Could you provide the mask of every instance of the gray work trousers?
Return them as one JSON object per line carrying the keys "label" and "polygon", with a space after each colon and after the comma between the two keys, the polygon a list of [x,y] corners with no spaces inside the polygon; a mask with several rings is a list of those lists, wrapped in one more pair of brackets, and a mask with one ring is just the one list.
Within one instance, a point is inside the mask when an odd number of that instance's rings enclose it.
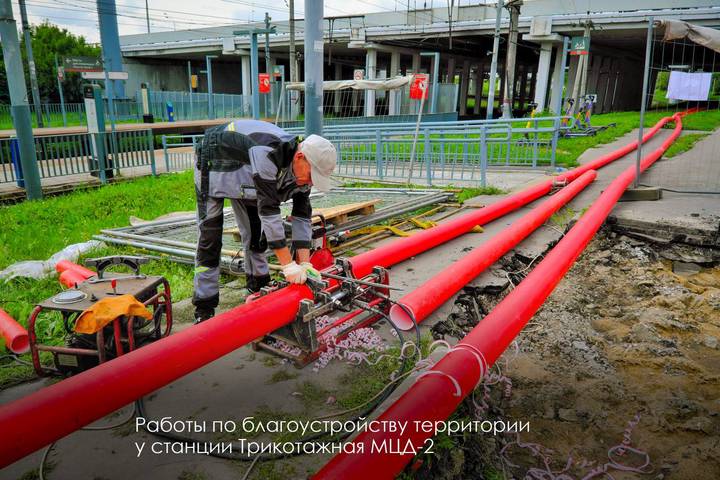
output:
{"label": "gray work trousers", "polygon": [[[193,303],[197,309],[213,309],[217,306],[219,299],[219,280],[223,227],[223,212],[224,198],[206,197],[206,199],[198,198],[198,224],[199,236],[195,260],[194,288]],[[231,204],[242,241],[244,256],[244,269],[249,284],[254,279],[269,277],[269,269],[266,253],[267,245],[262,230],[256,202],[246,200],[230,199]]]}

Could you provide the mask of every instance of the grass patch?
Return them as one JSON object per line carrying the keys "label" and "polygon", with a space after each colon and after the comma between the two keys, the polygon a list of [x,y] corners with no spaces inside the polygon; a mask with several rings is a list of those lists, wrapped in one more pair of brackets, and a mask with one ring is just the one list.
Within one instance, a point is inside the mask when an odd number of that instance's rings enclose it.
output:
{"label": "grass patch", "polygon": [[489,186],[487,187],[480,187],[462,188],[460,192],[456,193],[455,197],[459,203],[463,203],[467,200],[474,197],[481,195],[500,195],[506,192],[505,191],[496,187]]}
{"label": "grass patch", "polygon": [[295,372],[291,372],[287,370],[280,370],[272,374],[272,375],[267,382],[269,384],[273,384],[294,379],[300,375]]}
{"label": "grass patch", "polygon": [[0,214],[5,227],[0,232],[0,269],[20,260],[44,259],[70,244],[86,241],[103,229],[128,225],[128,217],[152,218],[175,211],[195,210],[195,197],[192,171],[184,173],[154,177],[146,177],[131,181],[108,185],[98,189],[80,191],[36,201],[28,201],[13,205],[0,206]]}
{"label": "grass patch", "polygon": [[309,381],[305,381],[297,385],[297,390],[301,395],[300,397],[306,409],[310,409],[310,407],[323,403],[326,401],[329,392],[315,382]]}
{"label": "grass patch", "polygon": [[[639,112],[618,112],[614,113],[592,115],[592,121],[593,126],[601,126],[615,123],[616,125],[598,133],[594,136],[586,137],[560,138],[558,142],[556,157],[556,164],[568,167],[577,166],[577,158],[588,149],[611,142],[637,128],[639,121]],[[694,130],[711,131],[720,126],[720,110],[711,110],[694,113],[683,118],[683,130]],[[645,116],[644,127],[652,127],[663,117],[672,115],[675,111],[648,111]]]}
{"label": "grass patch", "polygon": [[563,229],[570,223],[575,216],[577,212],[572,208],[567,206],[562,208],[552,215],[549,222]]}
{"label": "grass patch", "polygon": [[202,472],[197,472],[185,470],[186,471],[182,471],[178,477],[178,480],[207,480],[206,474]]}
{"label": "grass patch", "polygon": [[663,156],[667,158],[670,158],[689,150],[700,140],[707,136],[709,134],[704,134],[690,133],[692,134],[681,135],[668,149]]}
{"label": "grass patch", "polygon": [[[336,396],[337,401],[336,405],[342,410],[355,408],[366,403],[385,387],[390,380],[391,374],[400,368],[400,362],[398,358],[400,354],[400,349],[398,345],[393,345],[381,354],[385,355],[377,363],[370,365],[365,362],[342,375],[338,383],[341,387]],[[433,339],[429,331],[422,334],[420,348],[424,358],[428,353],[428,348]],[[416,339],[413,334],[408,338]],[[410,359],[408,363],[412,364],[414,360]]]}

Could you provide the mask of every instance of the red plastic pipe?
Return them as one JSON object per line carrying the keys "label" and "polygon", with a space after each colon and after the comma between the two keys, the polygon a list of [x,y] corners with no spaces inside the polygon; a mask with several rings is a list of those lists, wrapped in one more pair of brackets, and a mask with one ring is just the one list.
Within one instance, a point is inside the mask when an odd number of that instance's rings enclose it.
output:
{"label": "red plastic pipe", "polygon": [[[10,403],[0,406],[0,430],[6,441],[0,449],[0,468],[5,466],[158,389],[185,375],[294,320],[300,300],[313,297],[307,286],[294,285],[261,297],[250,304],[245,304],[185,330],[137,350],[133,351]],[[139,365],[152,366],[150,374],[137,375]]]}
{"label": "red plastic pipe", "polygon": [[69,270],[76,271],[86,279],[90,278],[97,275],[97,273],[82,266],[78,264],[71,262],[67,260],[62,260],[57,263],[55,267],[58,272],[62,273]]}
{"label": "red plastic pipe", "polygon": [[0,333],[4,339],[6,347],[12,352],[16,354],[23,354],[29,351],[28,331],[24,328],[4,310],[0,308]]}
{"label": "red plastic pipe", "polygon": [[355,256],[349,259],[354,274],[358,279],[372,272],[374,266],[380,266],[389,267],[455,238],[469,231],[476,226],[488,223],[509,213],[533,201],[550,192],[552,187],[552,180],[534,186],[509,196],[499,201],[428,229],[414,234],[408,237],[404,237],[382,246]]}
{"label": "red plastic pipe", "polygon": [[[355,256],[349,259],[355,276],[359,278],[371,273],[374,266],[389,267],[435,247],[466,233],[476,226],[486,224],[511,212],[549,193],[555,183],[571,182],[589,170],[596,170],[626,155],[637,148],[638,142],[634,141],[616,150],[562,174],[509,196],[497,202],[431,228],[397,240],[382,246]],[[644,143],[658,132],[671,118],[667,117],[661,120],[642,137]]]}
{"label": "red plastic pipe", "polygon": [[[364,452],[360,454],[342,453],[334,457],[312,478],[317,479],[345,479],[394,478],[413,457],[412,453],[405,454],[382,452],[372,448],[372,444],[390,446],[403,450],[409,441],[419,451],[432,433],[417,428],[416,421],[445,421],[462,401],[477,385],[480,380],[518,334],[551,293],[603,223],[625,190],[635,178],[635,167],[631,166],[619,175],[603,192],[587,211],[561,240],[515,289],[511,292],[462,340],[433,367],[431,371],[422,376],[377,419],[381,421],[405,423],[406,428],[402,434],[383,429],[377,432],[365,431],[354,438],[355,448],[343,451]],[[681,115],[675,115],[676,128],[661,146],[642,159],[641,166],[643,171],[656,161],[681,132]]]}
{"label": "red plastic pipe", "polygon": [[391,320],[400,328],[407,330],[413,327],[412,315],[417,323],[421,322],[462,288],[543,224],[557,211],[596,179],[597,171],[590,170],[568,185],[486,242],[459,260],[450,265],[408,294],[397,300],[401,305],[393,305],[390,311]]}

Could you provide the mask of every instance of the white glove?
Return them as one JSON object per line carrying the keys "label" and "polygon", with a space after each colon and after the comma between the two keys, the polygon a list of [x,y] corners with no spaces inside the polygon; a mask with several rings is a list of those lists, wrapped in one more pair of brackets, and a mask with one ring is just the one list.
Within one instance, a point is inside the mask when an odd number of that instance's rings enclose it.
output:
{"label": "white glove", "polygon": [[319,271],[309,262],[304,262],[300,265],[305,271],[307,278],[319,281],[321,281],[322,277]]}
{"label": "white glove", "polygon": [[305,268],[298,264],[294,261],[282,266],[282,271],[283,275],[288,282],[292,284],[304,284],[307,279]]}

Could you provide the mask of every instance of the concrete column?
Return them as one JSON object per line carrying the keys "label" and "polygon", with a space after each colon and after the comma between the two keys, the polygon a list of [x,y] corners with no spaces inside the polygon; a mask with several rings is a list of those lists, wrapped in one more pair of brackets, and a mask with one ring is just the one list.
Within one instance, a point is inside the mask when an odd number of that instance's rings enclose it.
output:
{"label": "concrete column", "polygon": [[[401,90],[397,91],[388,91],[389,99],[389,115],[395,115],[399,114],[399,109],[400,103],[399,94],[403,91]],[[392,78],[399,75],[400,63],[400,52],[392,51],[390,59],[390,66],[389,77]]]}
{"label": "concrete column", "polygon": [[473,113],[477,116],[480,112],[480,108],[482,99],[483,81],[483,64],[479,64],[476,68],[475,75],[475,104],[473,109]]}
{"label": "concrete column", "polygon": [[251,78],[250,55],[242,55],[241,58],[241,91],[242,95],[251,95]]}
{"label": "concrete column", "polygon": [[392,51],[390,55],[390,64],[389,77],[392,78],[400,74],[400,62],[401,56],[400,52],[396,51]]}
{"label": "concrete column", "polygon": [[552,52],[552,44],[549,42],[542,42],[539,58],[535,86],[534,102],[538,105],[536,110],[540,111],[544,110],[546,106],[546,96],[548,87],[550,72],[550,67]]}
{"label": "concrete column", "polygon": [[[377,49],[369,48],[366,53],[366,78],[373,81],[376,77],[377,61]],[[367,90],[365,93],[365,116],[371,117],[375,115],[375,91],[371,90]]]}
{"label": "concrete column", "polygon": [[520,78],[519,79],[519,84],[516,91],[519,93],[519,104],[521,109],[525,108],[527,97],[527,87],[528,69],[528,65],[522,63],[519,67]]}
{"label": "concrete column", "polygon": [[553,70],[553,74],[551,90],[551,99],[549,105],[550,110],[559,115],[562,112],[554,112],[555,107],[558,103],[558,97],[562,98],[564,85],[562,84],[564,65],[562,64],[563,56],[563,46],[561,44],[555,47],[555,56],[556,54]]}
{"label": "concrete column", "polygon": [[[333,105],[333,109],[336,115],[340,113],[341,109],[341,99],[343,94],[341,90],[337,90],[334,92]],[[338,63],[335,63],[335,69],[334,76],[335,80],[342,80],[342,65]]]}
{"label": "concrete column", "polygon": [[412,65],[411,70],[412,68],[412,74],[417,73],[420,71],[421,59],[420,55],[421,54],[417,53],[412,55]]}
{"label": "concrete column", "polygon": [[466,115],[467,103],[467,97],[469,85],[470,73],[470,63],[467,59],[463,63],[462,71],[460,81],[460,100],[459,111],[459,115],[462,116]]}
{"label": "concrete column", "polygon": [[453,83],[454,79],[455,71],[455,60],[454,58],[450,58],[449,60],[448,58],[446,83]]}

